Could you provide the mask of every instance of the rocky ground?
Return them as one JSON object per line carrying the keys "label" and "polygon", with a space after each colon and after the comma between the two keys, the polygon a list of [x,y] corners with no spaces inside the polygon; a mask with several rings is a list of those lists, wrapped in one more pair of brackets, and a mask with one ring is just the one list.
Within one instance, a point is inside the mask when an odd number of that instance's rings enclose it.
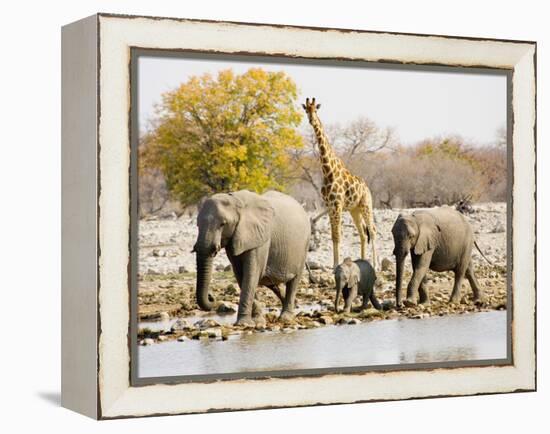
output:
{"label": "rocky ground", "polygon": [[[218,317],[208,316],[198,310],[194,297],[195,273],[195,258],[191,251],[197,235],[196,216],[187,216],[172,219],[141,221],[139,229],[139,286],[138,295],[139,317],[141,321],[170,320],[170,327],[155,331],[144,325],[139,332],[140,342],[145,345],[158,341],[196,339],[226,339],[233,334],[267,331],[287,331],[337,324],[356,324],[367,321],[406,317],[419,319],[431,316],[506,309],[506,205],[499,203],[474,205],[474,212],[468,215],[480,247],[491,261],[491,266],[474,250],[473,256],[477,276],[486,296],[485,304],[475,305],[471,299],[471,291],[467,282],[463,284],[463,298],[459,305],[448,304],[453,281],[452,273],[428,273],[428,283],[431,299],[431,304],[395,310],[394,305],[395,276],[391,228],[398,214],[410,212],[414,210],[375,210],[378,233],[376,251],[384,266],[378,274],[376,295],[385,308],[381,312],[371,308],[359,311],[359,299],[352,314],[335,313],[333,306],[334,294],[332,271],[332,247],[328,217],[324,217],[317,222],[314,238],[318,248],[308,253],[308,262],[317,283],[311,284],[305,272],[297,298],[297,316],[294,324],[280,324],[277,319],[281,303],[269,289],[259,287],[259,300],[265,307],[266,325],[258,330],[247,330],[232,325],[238,301],[239,293],[225,254],[221,252],[214,261],[215,271],[210,289],[217,300]],[[343,241],[340,248],[342,256],[359,257],[359,239],[350,218],[346,213],[343,228]],[[410,264],[407,264],[405,283],[410,276]],[[370,259],[370,246],[366,252]]]}

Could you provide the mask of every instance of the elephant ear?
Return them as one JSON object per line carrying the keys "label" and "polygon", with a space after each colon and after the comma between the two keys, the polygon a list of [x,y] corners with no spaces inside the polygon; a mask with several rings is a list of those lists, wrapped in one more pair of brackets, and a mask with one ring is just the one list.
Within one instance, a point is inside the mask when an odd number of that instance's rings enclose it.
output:
{"label": "elephant ear", "polygon": [[352,263],[350,267],[350,273],[349,284],[350,286],[357,285],[360,281],[360,271],[359,267],[356,263]]}
{"label": "elephant ear", "polygon": [[234,255],[238,256],[247,251],[258,247],[264,244],[269,240],[271,232],[271,226],[274,214],[274,210],[268,201],[257,194],[246,190],[243,190],[230,194],[237,199],[238,205],[239,219],[232,240],[232,250]]}
{"label": "elephant ear", "polygon": [[435,249],[437,247],[438,243],[440,228],[433,217],[429,215],[423,215],[413,214],[418,223],[418,227],[419,233],[417,241],[414,248],[414,253],[417,255],[421,255],[428,251]]}

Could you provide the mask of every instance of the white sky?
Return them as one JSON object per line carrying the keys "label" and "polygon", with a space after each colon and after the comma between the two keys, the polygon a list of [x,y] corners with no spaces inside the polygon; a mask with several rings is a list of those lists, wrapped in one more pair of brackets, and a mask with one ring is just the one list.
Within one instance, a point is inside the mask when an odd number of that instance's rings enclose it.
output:
{"label": "white sky", "polygon": [[[344,124],[363,115],[375,121],[380,127],[394,127],[398,136],[403,144],[411,144],[429,137],[457,134],[476,143],[484,144],[494,140],[497,129],[506,126],[506,76],[496,75],[432,71],[412,71],[361,67],[329,66],[232,61],[215,61],[211,60],[167,57],[150,57],[140,56],[139,61],[138,99],[140,130],[154,114],[154,105],[160,102],[162,93],[173,89],[192,76],[209,72],[215,75],[221,69],[231,68],[237,73],[241,73],[252,67],[260,67],[272,71],[284,71],[295,81],[299,90],[299,104],[307,97],[315,96],[322,106],[318,114],[324,124],[339,122]],[[308,121],[304,114],[304,125]]]}

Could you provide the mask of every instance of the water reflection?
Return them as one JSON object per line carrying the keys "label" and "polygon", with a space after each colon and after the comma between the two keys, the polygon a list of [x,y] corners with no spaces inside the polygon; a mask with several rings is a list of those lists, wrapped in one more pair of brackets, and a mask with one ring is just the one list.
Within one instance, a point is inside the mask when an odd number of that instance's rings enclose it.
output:
{"label": "water reflection", "polygon": [[254,371],[385,365],[389,364],[498,359],[506,357],[506,312],[484,312],[480,313],[431,318],[420,320],[405,319],[380,321],[355,325],[324,327],[316,329],[295,331],[291,333],[270,332],[233,336],[227,341],[207,341],[170,342],[139,348],[139,377],[146,377],[209,374]]}

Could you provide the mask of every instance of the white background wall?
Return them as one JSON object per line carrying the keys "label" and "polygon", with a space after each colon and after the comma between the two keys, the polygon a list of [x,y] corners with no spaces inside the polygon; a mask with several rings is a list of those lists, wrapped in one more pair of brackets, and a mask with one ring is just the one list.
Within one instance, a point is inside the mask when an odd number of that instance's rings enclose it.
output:
{"label": "white background wall", "polygon": [[[549,305],[546,249],[541,248],[548,240],[549,231],[542,224],[550,218],[547,197],[549,151],[547,130],[549,93],[548,87],[550,42],[545,2],[535,1],[398,1],[382,0],[375,2],[338,0],[327,5],[320,1],[176,1],[150,0],[57,2],[14,0],[2,4],[0,84],[0,273],[2,331],[0,343],[1,406],[0,427],[1,432],[46,431],[83,433],[90,432],[193,432],[207,427],[208,432],[260,431],[265,432],[335,432],[345,427],[346,431],[443,433],[486,432],[548,432],[548,407],[550,400],[548,373],[549,359]],[[538,99],[539,213],[538,340],[539,392],[535,393],[353,405],[126,420],[97,423],[59,407],[60,372],[60,26],[99,11],[121,13],[393,31],[534,40],[538,41]]]}

